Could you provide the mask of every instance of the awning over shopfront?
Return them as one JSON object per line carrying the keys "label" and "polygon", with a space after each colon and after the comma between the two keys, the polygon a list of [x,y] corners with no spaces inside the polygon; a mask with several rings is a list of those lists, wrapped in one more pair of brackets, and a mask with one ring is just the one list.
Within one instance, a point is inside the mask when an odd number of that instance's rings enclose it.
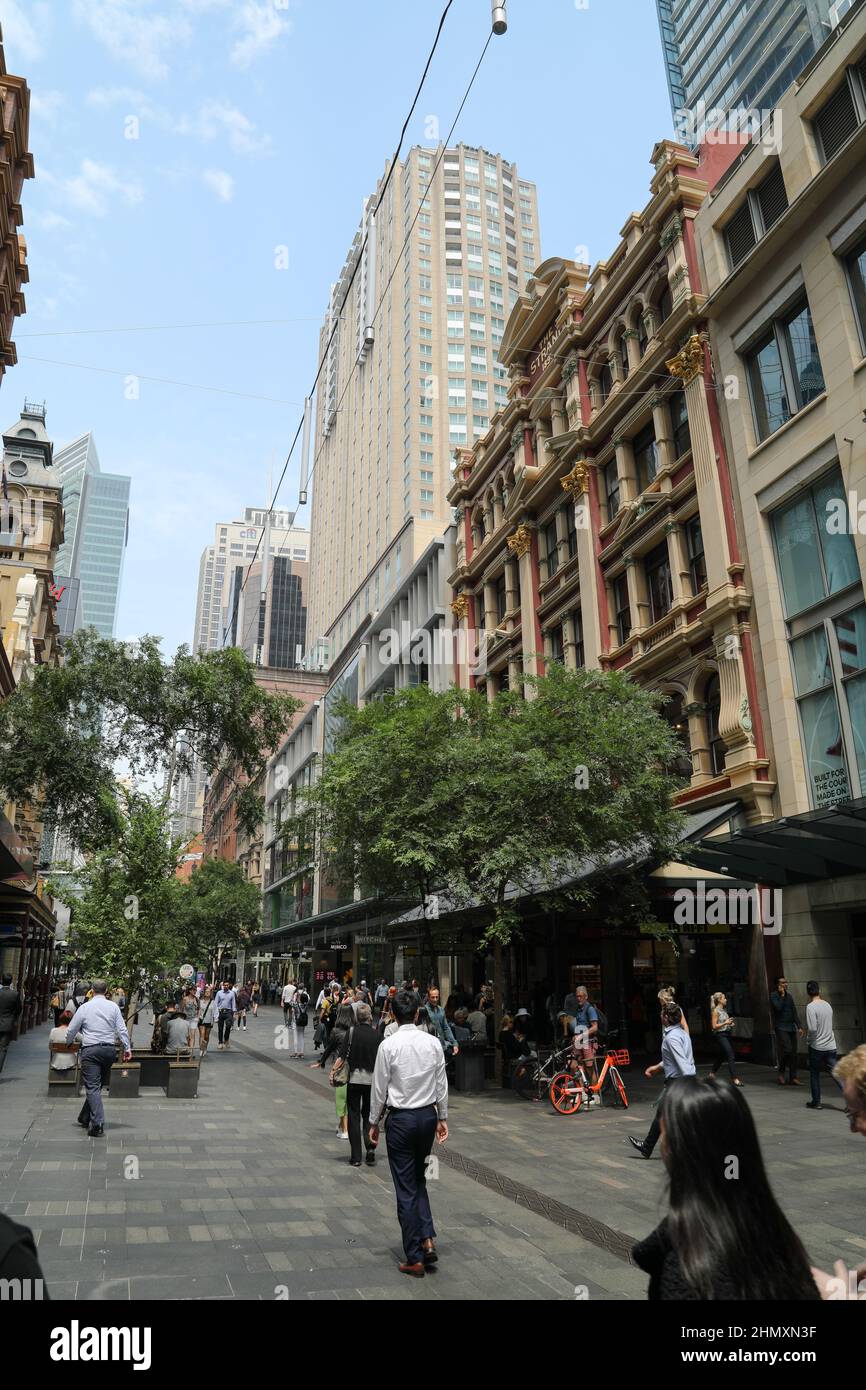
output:
{"label": "awning over shopfront", "polygon": [[689,837],[683,848],[682,857],[688,863],[702,869],[773,886],[783,887],[866,872],[866,797],[841,802],[834,806],[804,813],[706,838]]}

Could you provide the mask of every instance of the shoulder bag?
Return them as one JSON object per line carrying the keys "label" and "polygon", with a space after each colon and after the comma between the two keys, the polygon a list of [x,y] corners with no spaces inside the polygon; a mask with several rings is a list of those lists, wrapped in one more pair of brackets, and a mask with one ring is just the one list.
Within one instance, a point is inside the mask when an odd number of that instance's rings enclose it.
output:
{"label": "shoulder bag", "polygon": [[332,1065],[329,1075],[329,1082],[332,1087],[337,1087],[348,1083],[349,1075],[349,1057],[351,1049],[354,1027],[350,1027],[348,1037],[348,1044],[344,1054],[339,1054]]}

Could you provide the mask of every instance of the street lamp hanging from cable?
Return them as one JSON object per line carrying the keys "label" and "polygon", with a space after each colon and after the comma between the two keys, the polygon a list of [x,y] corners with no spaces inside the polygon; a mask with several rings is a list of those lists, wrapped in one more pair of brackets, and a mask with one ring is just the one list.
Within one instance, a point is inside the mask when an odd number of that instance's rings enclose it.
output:
{"label": "street lamp hanging from cable", "polygon": [[503,35],[507,30],[507,21],[506,8],[505,4],[497,4],[492,0],[492,25],[493,33],[497,35]]}

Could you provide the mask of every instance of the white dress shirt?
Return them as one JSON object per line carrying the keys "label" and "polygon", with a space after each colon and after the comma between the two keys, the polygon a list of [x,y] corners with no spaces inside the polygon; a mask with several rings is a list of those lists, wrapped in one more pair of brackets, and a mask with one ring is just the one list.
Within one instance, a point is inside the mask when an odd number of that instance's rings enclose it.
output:
{"label": "white dress shirt", "polygon": [[104,995],[94,995],[92,999],[86,1002],[78,1008],[68,1026],[66,1041],[72,1043],[81,1032],[81,1044],[83,1048],[96,1045],[113,1044],[119,1036],[125,1051],[131,1051],[131,1046],[125,1022],[118,1006]]}
{"label": "white dress shirt", "polygon": [[372,1083],[370,1111],[371,1123],[378,1125],[387,1106],[396,1109],[417,1109],[435,1104],[440,1120],[447,1119],[448,1086],[444,1054],[438,1039],[412,1024],[403,1024],[390,1037],[385,1037],[378,1050]]}
{"label": "white dress shirt", "polygon": [[284,1006],[292,1002],[297,991],[297,987],[291,984],[286,984],[282,990],[281,999],[282,1005]]}

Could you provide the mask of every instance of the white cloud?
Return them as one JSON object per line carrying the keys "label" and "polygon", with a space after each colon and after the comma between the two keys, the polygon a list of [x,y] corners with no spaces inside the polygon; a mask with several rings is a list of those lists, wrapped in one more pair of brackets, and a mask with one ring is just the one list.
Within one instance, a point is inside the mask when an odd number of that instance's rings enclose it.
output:
{"label": "white cloud", "polygon": [[141,186],[137,181],[123,180],[110,167],[85,158],[81,162],[79,174],[62,179],[46,169],[41,171],[41,181],[56,191],[62,201],[69,207],[97,216],[105,215],[113,199],[118,197],[129,206],[141,202],[143,195]]}
{"label": "white cloud", "polygon": [[77,19],[88,26],[95,37],[117,61],[124,63],[149,80],[165,80],[170,68],[165,58],[177,48],[188,43],[192,36],[192,27],[183,14],[165,15],[155,11],[151,0],[74,0],[74,13]]}
{"label": "white cloud", "polygon": [[247,155],[265,153],[271,148],[270,136],[257,134],[255,124],[238,109],[225,102],[209,101],[202,105],[194,118],[182,117],[175,127],[176,133],[191,134],[205,141],[213,140],[221,133],[227,135],[230,147],[235,153]]}
{"label": "white cloud", "polygon": [[242,8],[234,22],[234,27],[241,31],[241,36],[231,50],[231,62],[242,68],[247,68],[257,59],[267,53],[272,45],[291,30],[291,22],[272,0],[244,0]]}
{"label": "white cloud", "polygon": [[59,112],[66,104],[66,99],[61,92],[54,90],[43,91],[35,90],[31,94],[31,103],[30,107],[31,117],[51,125],[55,124]]}
{"label": "white cloud", "polygon": [[213,191],[221,201],[228,202],[232,200],[234,193],[234,178],[224,170],[211,169],[202,172],[202,182]]}
{"label": "white cloud", "polygon": [[38,230],[49,231],[57,229],[67,229],[72,225],[69,219],[50,209],[48,212],[28,211],[26,219],[27,226]]}
{"label": "white cloud", "polygon": [[44,3],[32,4],[27,0],[27,14],[21,0],[3,0],[2,15],[3,33],[9,67],[15,73],[20,58],[30,62],[38,60],[43,55],[43,41],[50,18],[48,5]]}
{"label": "white cloud", "polygon": [[147,95],[135,89],[121,86],[92,89],[87,96],[87,104],[99,108],[106,108],[122,105],[128,113],[136,115],[170,133],[194,138],[206,143],[213,141],[221,135],[225,136],[232,152],[243,155],[269,154],[272,144],[270,136],[258,133],[255,123],[240,110],[228,102],[213,99],[203,103],[194,114],[176,117],[166,108],[153,103]]}

